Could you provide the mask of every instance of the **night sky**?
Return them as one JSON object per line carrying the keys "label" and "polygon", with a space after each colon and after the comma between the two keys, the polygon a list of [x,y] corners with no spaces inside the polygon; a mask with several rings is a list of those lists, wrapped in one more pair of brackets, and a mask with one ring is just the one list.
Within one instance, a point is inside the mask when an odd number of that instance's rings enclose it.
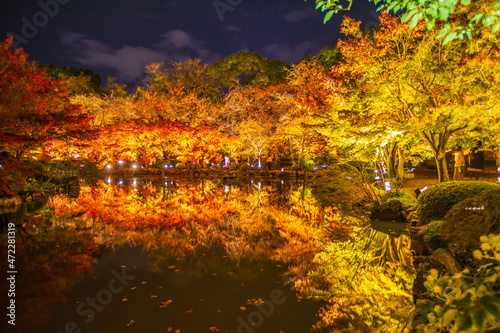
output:
{"label": "night sky", "polygon": [[[323,14],[315,9],[314,0],[210,0],[99,0],[0,0],[0,31],[3,40],[9,32],[15,34],[17,44],[30,54],[30,59],[43,64],[67,65],[92,69],[104,78],[110,74],[127,83],[136,82],[143,74],[145,65],[152,62],[181,61],[190,58],[200,58],[209,64],[238,51],[252,51],[270,59],[280,59],[291,63],[298,62],[304,55],[317,54],[322,48],[335,46],[338,39],[342,15],[336,15],[324,26]],[[361,29],[372,28],[377,21],[375,6],[367,0],[356,0],[352,10],[346,14],[362,22]],[[213,3],[219,3],[221,7],[225,6],[229,10],[216,9]]]}

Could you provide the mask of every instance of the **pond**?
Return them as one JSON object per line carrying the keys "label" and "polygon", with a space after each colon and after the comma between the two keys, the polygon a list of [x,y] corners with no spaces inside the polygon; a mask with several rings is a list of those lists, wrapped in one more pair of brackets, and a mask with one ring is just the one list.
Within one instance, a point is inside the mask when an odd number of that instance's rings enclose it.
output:
{"label": "pond", "polygon": [[[15,332],[236,332],[240,333],[277,332],[312,332],[321,308],[325,306],[325,301],[306,299],[295,290],[292,281],[293,270],[306,269],[314,257],[316,240],[309,226],[300,225],[305,221],[314,225],[312,216],[323,209],[311,193],[311,188],[305,183],[282,180],[223,179],[184,181],[135,178],[108,178],[100,180],[82,180],[78,195],[56,195],[43,202],[29,202],[21,211],[1,216],[5,226],[7,220],[16,224],[16,278],[15,285],[16,321]],[[6,248],[7,238],[3,232],[2,248]]]}

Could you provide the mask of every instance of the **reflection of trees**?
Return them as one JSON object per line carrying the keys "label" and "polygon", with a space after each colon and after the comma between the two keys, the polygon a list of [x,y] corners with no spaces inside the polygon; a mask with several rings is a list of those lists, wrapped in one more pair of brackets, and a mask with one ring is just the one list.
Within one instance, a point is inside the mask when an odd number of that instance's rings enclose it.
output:
{"label": "reflection of trees", "polygon": [[[381,301],[387,311],[381,320],[393,320],[390,313],[399,305],[406,305],[409,276],[406,269],[410,264],[407,238],[396,239],[364,228],[358,214],[347,213],[334,205],[325,205],[308,184],[291,184],[286,182],[257,179],[253,181],[244,180],[200,181],[189,184],[165,182],[157,186],[150,184],[109,185],[101,182],[94,186],[82,187],[80,197],[74,201],[61,197],[52,198],[51,203],[57,226],[80,225],[92,228],[94,242],[115,248],[139,245],[156,261],[150,269],[159,272],[175,269],[191,275],[198,275],[206,272],[224,274],[229,278],[248,281],[254,278],[248,268],[258,263],[273,261],[286,264],[288,280],[293,283],[300,296],[324,299],[332,304],[324,311],[324,319],[336,320],[371,303],[361,300],[371,298]],[[358,270],[363,275],[359,285],[352,291],[352,280],[358,277]],[[375,287],[384,289],[382,294],[369,296]],[[389,304],[393,293],[399,294],[398,302]],[[344,199],[359,203],[359,197],[354,195]],[[318,327],[330,327],[324,321]],[[375,281],[379,277],[384,278],[381,283]],[[345,295],[351,295],[347,304]],[[371,318],[380,318],[370,313]]]}
{"label": "reflection of trees", "polygon": [[[18,273],[16,277],[16,328],[18,332],[26,332],[35,331],[41,327],[50,315],[50,309],[52,305],[66,302],[65,292],[69,290],[77,278],[81,276],[83,272],[90,271],[96,255],[100,254],[100,249],[95,243],[90,232],[79,230],[75,227],[65,226],[58,226],[52,223],[50,210],[44,210],[41,215],[28,215],[27,219],[16,227],[16,266]],[[7,246],[6,241],[1,241],[0,246],[6,252]]]}

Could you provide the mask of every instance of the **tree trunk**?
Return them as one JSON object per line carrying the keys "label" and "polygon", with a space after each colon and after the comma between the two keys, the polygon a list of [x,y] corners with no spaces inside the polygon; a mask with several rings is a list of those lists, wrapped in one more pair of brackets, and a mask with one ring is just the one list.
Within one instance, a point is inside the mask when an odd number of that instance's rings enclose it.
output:
{"label": "tree trunk", "polygon": [[445,182],[449,181],[449,178],[447,165],[445,155],[445,150],[440,147],[441,148],[438,152],[438,153],[435,157],[438,173],[438,178],[439,182]]}

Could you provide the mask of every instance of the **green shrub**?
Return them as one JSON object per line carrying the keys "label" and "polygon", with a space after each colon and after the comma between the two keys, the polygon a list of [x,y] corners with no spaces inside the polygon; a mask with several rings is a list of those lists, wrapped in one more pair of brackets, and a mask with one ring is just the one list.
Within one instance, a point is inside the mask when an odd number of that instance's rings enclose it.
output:
{"label": "green shrub", "polygon": [[442,220],[435,220],[431,222],[425,227],[423,238],[424,242],[429,243],[432,249],[436,249],[442,247],[447,243],[443,241],[441,234],[443,222]]}
{"label": "green shrub", "polygon": [[421,224],[427,224],[429,221],[434,220],[442,219],[453,206],[466,198],[473,197],[486,190],[499,188],[499,186],[492,183],[480,181],[461,181],[457,182],[447,182],[436,184],[418,196],[418,209]]}
{"label": "green shrub", "polygon": [[471,257],[473,250],[479,247],[479,240],[481,236],[491,233],[496,233],[500,231],[500,185],[497,189],[487,190],[474,197],[463,200],[454,206],[445,217],[442,229],[442,237],[448,241],[451,253],[459,260],[465,261]]}
{"label": "green shrub", "polygon": [[500,283],[500,235],[489,234],[491,235],[481,237],[480,250],[474,250],[474,256],[479,263],[479,267],[467,267],[457,274],[440,276],[437,270],[431,270],[425,283],[430,300],[424,300],[417,305],[417,317],[422,316],[427,319],[424,332],[498,332],[500,321],[500,299],[498,295],[498,287]]}
{"label": "green shrub", "polygon": [[175,165],[175,169],[180,170],[186,170],[188,168],[186,164],[182,163],[179,163]]}

